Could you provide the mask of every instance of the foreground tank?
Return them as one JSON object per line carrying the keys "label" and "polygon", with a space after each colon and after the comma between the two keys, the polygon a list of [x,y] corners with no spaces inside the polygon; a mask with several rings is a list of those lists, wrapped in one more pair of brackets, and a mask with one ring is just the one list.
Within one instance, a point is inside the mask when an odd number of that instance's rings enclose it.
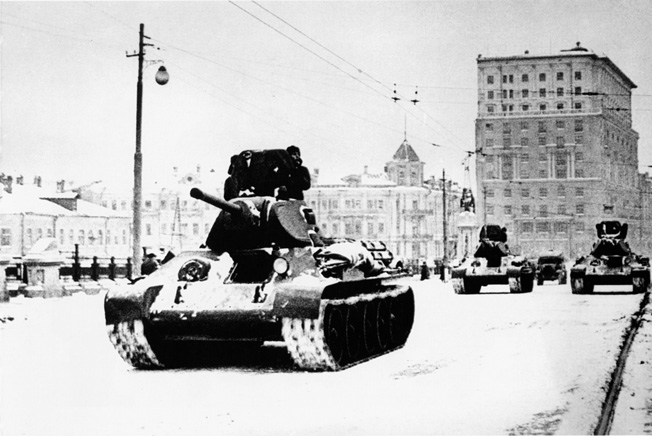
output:
{"label": "foreground tank", "polygon": [[[205,248],[183,252],[140,281],[108,293],[105,302],[105,314],[109,337],[123,359],[137,368],[167,367],[196,364],[192,356],[205,359],[204,351],[231,353],[258,347],[266,341],[283,341],[297,367],[312,370],[338,370],[401,348],[410,334],[414,315],[414,296],[411,288],[399,283],[400,274],[387,266],[392,256],[384,245],[351,241],[328,243],[317,233],[313,214],[303,201],[262,196],[236,198],[228,202],[193,189],[190,195],[222,209],[208,236]],[[208,344],[220,345],[209,349]]]}
{"label": "foreground tank", "polygon": [[649,258],[634,254],[625,240],[628,227],[626,223],[622,224],[618,221],[604,221],[596,225],[598,240],[594,244],[590,254],[577,259],[574,266],[570,269],[571,289],[573,294],[588,294],[593,293],[595,285],[632,285],[634,294],[646,292],[650,285],[650,267]]}
{"label": "foreground tank", "polygon": [[451,276],[455,293],[460,294],[478,294],[483,286],[499,284],[508,284],[511,293],[521,293],[532,292],[535,273],[533,265],[526,258],[511,255],[506,242],[506,229],[496,225],[484,225],[480,233],[480,241],[473,258],[465,259],[460,265],[453,268]]}

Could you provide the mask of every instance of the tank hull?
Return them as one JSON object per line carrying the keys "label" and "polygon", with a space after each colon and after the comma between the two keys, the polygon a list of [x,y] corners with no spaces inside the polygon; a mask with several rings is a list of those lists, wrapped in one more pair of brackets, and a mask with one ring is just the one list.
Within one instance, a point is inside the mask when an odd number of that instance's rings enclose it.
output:
{"label": "tank hull", "polygon": [[523,293],[532,291],[535,272],[533,267],[529,262],[510,256],[501,259],[501,266],[488,266],[486,258],[477,258],[468,260],[458,267],[453,269],[451,275],[455,292],[459,294],[478,294],[483,286],[494,285],[508,284],[510,289],[510,293]]}
{"label": "tank hull", "polygon": [[[257,346],[266,341],[283,341],[298,368],[319,370],[337,370],[402,347],[407,339],[413,323],[414,301],[412,290],[389,275],[371,278],[351,277],[345,280],[322,277],[318,272],[309,248],[286,249],[280,257],[288,262],[291,273],[283,275],[272,272],[263,275],[258,269],[270,264],[271,249],[252,250],[232,256],[226,254],[218,255],[210,250],[196,250],[183,253],[142,281],[109,291],[105,300],[105,316],[109,337],[123,359],[137,368],[179,366],[175,354],[193,344],[247,344]],[[207,276],[195,281],[180,280],[186,264],[200,261],[207,266]],[[238,268],[245,269],[248,279],[237,282]]]}
{"label": "tank hull", "polygon": [[588,294],[593,293],[595,285],[632,285],[634,293],[644,292],[649,288],[650,282],[650,268],[639,264],[631,265],[625,265],[623,261],[621,266],[609,266],[602,260],[593,258],[571,268],[570,274],[571,282],[571,289],[573,294]]}

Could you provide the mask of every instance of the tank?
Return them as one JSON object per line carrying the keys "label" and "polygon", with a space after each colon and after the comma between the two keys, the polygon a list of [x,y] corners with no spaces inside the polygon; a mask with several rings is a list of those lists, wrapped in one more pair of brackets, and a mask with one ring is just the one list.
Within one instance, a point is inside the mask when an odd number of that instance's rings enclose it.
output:
{"label": "tank", "polygon": [[595,285],[632,285],[634,293],[641,293],[646,291],[650,284],[650,263],[648,257],[643,257],[633,253],[625,239],[627,235],[628,225],[617,221],[603,221],[595,225],[598,239],[594,244],[589,255],[578,258],[570,270],[571,288],[573,294],[588,294],[593,293]]}
{"label": "tank", "polygon": [[[399,279],[406,275],[391,267],[392,255],[384,244],[370,241],[334,241],[323,237],[318,230],[313,212],[304,201],[266,196],[237,197],[227,201],[193,188],[189,195],[221,209],[207,237],[204,247],[179,253],[146,278],[108,292],[104,303],[106,324],[110,340],[126,362],[137,368],[159,368],[195,365],[209,353],[231,353],[260,348],[267,341],[283,342],[296,367],[307,370],[340,370],[403,347],[411,331],[414,315],[414,297],[412,289]],[[251,152],[251,162],[279,164],[280,160],[260,158],[268,151]],[[285,150],[276,150],[278,156]]]}
{"label": "tank", "polygon": [[463,259],[460,264],[452,269],[451,275],[455,294],[478,294],[483,286],[498,284],[508,284],[510,293],[521,293],[532,292],[535,273],[533,265],[524,257],[512,255],[507,244],[506,228],[493,224],[488,224],[483,226],[480,232],[480,239],[473,258]]}

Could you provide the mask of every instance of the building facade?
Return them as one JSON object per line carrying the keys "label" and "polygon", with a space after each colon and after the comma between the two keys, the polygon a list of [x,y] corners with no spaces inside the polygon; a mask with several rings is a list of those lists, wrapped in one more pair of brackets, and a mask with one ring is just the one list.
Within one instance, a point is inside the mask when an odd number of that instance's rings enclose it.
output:
{"label": "building facade", "polygon": [[[396,256],[413,260],[442,258],[444,254],[443,235],[443,181],[434,179],[424,180],[423,171],[424,165],[408,142],[404,139],[392,159],[387,164],[383,173],[371,174],[365,166],[363,174],[351,175],[335,181],[313,180],[313,187],[305,193],[306,201],[315,212],[320,229],[326,236],[384,241]],[[457,256],[457,216],[460,192],[456,184],[446,181],[448,245],[447,256],[451,258]]]}
{"label": "building facade", "polygon": [[546,249],[560,250],[571,257],[588,253],[596,238],[595,224],[604,220],[619,220],[629,224],[629,242],[633,249],[639,251],[646,249],[644,241],[650,237],[643,205],[648,202],[644,188],[644,178],[638,172],[638,133],[632,128],[631,94],[636,85],[607,57],[597,55],[582,47],[578,46],[554,55],[536,56],[528,54],[505,57],[478,57],[478,111],[475,125],[476,135],[478,214],[481,220],[507,226],[510,246],[524,254],[535,255]]}

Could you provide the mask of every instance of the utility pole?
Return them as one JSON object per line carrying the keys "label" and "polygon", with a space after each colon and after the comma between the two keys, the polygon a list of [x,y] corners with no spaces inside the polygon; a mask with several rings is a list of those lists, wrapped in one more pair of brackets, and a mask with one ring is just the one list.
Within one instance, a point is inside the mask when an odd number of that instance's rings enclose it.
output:
{"label": "utility pole", "polygon": [[443,169],[442,184],[442,189],[443,211],[443,253],[442,264],[445,266],[447,263],[447,252],[448,244],[447,229],[448,223],[447,217],[447,213],[446,184],[445,169]]}
{"label": "utility pole", "polygon": [[134,175],[133,198],[132,249],[132,264],[135,271],[139,271],[142,261],[141,246],[141,215],[142,193],[142,163],[141,140],[142,111],[143,89],[143,82],[142,82],[145,47],[154,45],[144,42],[145,38],[150,39],[144,33],[144,24],[141,22],[139,36],[139,49],[137,53],[131,54],[127,54],[127,57],[138,57],[137,101],[136,104],[136,145],[134,157]]}

